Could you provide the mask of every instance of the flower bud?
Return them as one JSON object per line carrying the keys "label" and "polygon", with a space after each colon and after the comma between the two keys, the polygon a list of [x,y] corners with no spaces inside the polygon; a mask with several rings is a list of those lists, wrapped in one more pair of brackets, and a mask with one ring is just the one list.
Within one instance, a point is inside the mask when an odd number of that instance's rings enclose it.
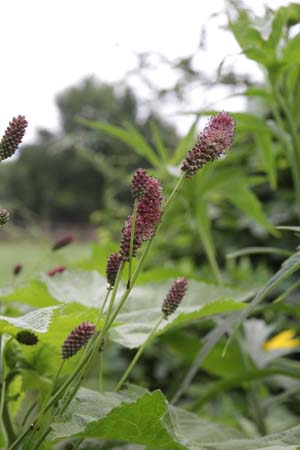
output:
{"label": "flower bud", "polygon": [[2,208],[0,210],[0,225],[2,225],[6,224],[9,220],[10,218],[10,214],[6,209]]}
{"label": "flower bud", "polygon": [[95,324],[88,322],[84,322],[78,326],[74,329],[73,329],[64,342],[61,349],[62,353],[62,358],[67,359],[71,357],[77,353],[81,348],[85,346],[95,331]]}
{"label": "flower bud", "polygon": [[74,241],[75,239],[75,237],[71,234],[69,235],[67,235],[55,241],[52,247],[52,251],[55,251],[60,249],[68,245]]}
{"label": "flower bud", "polygon": [[0,142],[0,161],[8,158],[12,156],[16,151],[22,140],[24,136],[26,127],[27,127],[28,123],[24,116],[19,115],[10,122]]}
{"label": "flower bud", "polygon": [[30,346],[36,345],[38,342],[38,337],[33,333],[27,330],[23,330],[19,332],[18,332],[16,336],[16,339],[19,343]]}
{"label": "flower bud", "polygon": [[23,268],[23,265],[21,264],[16,264],[13,269],[13,273],[15,276],[19,275]]}
{"label": "flower bud", "polygon": [[106,269],[107,281],[110,285],[110,286],[114,286],[116,277],[121,263],[121,258],[119,254],[117,253],[113,253],[108,257]]}
{"label": "flower bud", "polygon": [[234,120],[228,113],[222,112],[211,118],[201,134],[199,135],[198,140],[194,147],[189,151],[181,166],[181,170],[186,173],[186,177],[190,178],[204,165],[215,160],[231,147],[234,134]]}
{"label": "flower bud", "polygon": [[162,309],[165,319],[166,319],[172,314],[175,312],[182,300],[186,292],[188,285],[188,283],[186,279],[182,277],[183,278],[178,278],[172,285],[166,297],[163,302]]}
{"label": "flower bud", "polygon": [[63,266],[60,266],[56,267],[48,271],[47,274],[48,276],[52,277],[59,273],[62,273],[67,269]]}

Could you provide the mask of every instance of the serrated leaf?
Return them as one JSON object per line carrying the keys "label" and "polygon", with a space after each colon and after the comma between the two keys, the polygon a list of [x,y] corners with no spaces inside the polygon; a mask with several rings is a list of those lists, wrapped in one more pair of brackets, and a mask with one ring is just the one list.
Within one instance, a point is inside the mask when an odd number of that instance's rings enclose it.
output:
{"label": "serrated leaf", "polygon": [[52,318],[53,312],[60,306],[50,306],[52,307],[41,308],[39,309],[18,317],[11,317],[0,315],[0,327],[1,333],[8,333],[13,332],[15,328],[20,329],[27,329],[36,332],[42,333],[46,333]]}
{"label": "serrated leaf", "polygon": [[[156,322],[161,315],[161,304],[174,280],[160,282],[136,287],[118,316],[116,326],[110,331],[110,337],[113,341],[130,348],[138,347],[143,343]],[[236,289],[215,286],[190,280],[188,290],[186,295],[177,311],[166,321],[159,328],[157,334],[165,332],[176,327],[181,327],[186,325],[201,318],[217,314],[243,309],[245,305],[241,303],[250,297],[253,293],[240,291]]]}

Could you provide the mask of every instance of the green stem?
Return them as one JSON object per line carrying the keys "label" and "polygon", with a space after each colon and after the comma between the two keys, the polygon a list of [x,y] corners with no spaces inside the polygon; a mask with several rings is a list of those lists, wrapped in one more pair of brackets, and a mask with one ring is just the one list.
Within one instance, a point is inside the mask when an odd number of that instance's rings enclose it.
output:
{"label": "green stem", "polygon": [[272,302],[274,304],[278,303],[285,299],[288,295],[300,285],[300,279],[293,284],[285,291]]}
{"label": "green stem", "polygon": [[96,323],[95,328],[97,329],[99,325],[100,320],[102,317],[104,309],[108,300],[110,294],[112,290],[112,287],[109,287],[106,294],[105,298],[101,307],[99,313]]}
{"label": "green stem", "polygon": [[164,319],[164,316],[161,316],[158,321],[155,325],[147,338],[143,344],[136,353],[130,364],[124,373],[122,377],[116,386],[114,390],[119,391],[122,386],[127,379],[130,374],[135,366],[141,355],[145,349],[150,343],[156,332],[159,326]]}
{"label": "green stem", "polygon": [[135,200],[134,205],[132,219],[132,223],[130,241],[130,246],[129,259],[128,278],[127,287],[130,287],[131,282],[132,262],[133,256],[133,252],[135,233],[135,228],[137,213],[137,208],[138,204],[137,200]]}
{"label": "green stem", "polygon": [[178,402],[178,401],[188,388],[192,382],[195,376],[198,371],[200,366],[206,357],[212,349],[220,340],[227,331],[231,329],[232,326],[236,319],[236,314],[234,316],[223,321],[220,325],[216,327],[210,332],[205,336],[203,346],[199,351],[190,367],[189,367],[180,384],[177,390],[171,399],[171,403],[174,404]]}
{"label": "green stem", "polygon": [[101,394],[103,391],[103,354],[101,351],[99,358],[99,390]]}
{"label": "green stem", "polygon": [[31,449],[31,445],[34,435],[39,429],[42,420],[45,413],[48,402],[55,388],[55,386],[63,368],[65,361],[63,359],[58,369],[44,400],[40,409],[38,416],[35,421],[33,425],[33,427],[31,427],[32,431],[24,447],[24,450],[29,447],[29,449]]}
{"label": "green stem", "polygon": [[2,379],[1,388],[0,413],[1,422],[3,431],[3,435],[7,437],[8,443],[14,441],[14,432],[11,423],[8,410],[5,406],[6,391],[7,381],[7,368],[5,359],[5,355],[6,349],[9,344],[14,338],[12,336],[5,344],[4,339],[1,339],[1,381]]}
{"label": "green stem", "polygon": [[82,439],[81,437],[73,447],[73,450],[78,450],[79,448],[79,447],[84,440],[85,439],[83,436]]}
{"label": "green stem", "polygon": [[[252,417],[255,424],[258,430],[262,436],[267,435],[267,429],[264,415],[262,410],[258,393],[260,385],[259,382],[254,380],[255,381],[250,381],[248,399],[249,397],[250,415],[252,411]],[[241,333],[237,333],[237,341],[241,354],[244,367],[247,371],[251,370],[252,366],[250,359],[247,353],[245,352],[243,344],[243,338]]]}

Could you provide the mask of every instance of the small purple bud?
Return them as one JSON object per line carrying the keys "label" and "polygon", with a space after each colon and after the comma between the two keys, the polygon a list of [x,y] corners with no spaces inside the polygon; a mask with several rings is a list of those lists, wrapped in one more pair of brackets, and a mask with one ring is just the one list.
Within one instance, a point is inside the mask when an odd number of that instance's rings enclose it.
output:
{"label": "small purple bud", "polygon": [[162,309],[165,319],[166,319],[172,314],[175,312],[182,300],[187,290],[188,284],[187,280],[185,278],[181,277],[176,280],[172,285],[168,293],[163,302]]}

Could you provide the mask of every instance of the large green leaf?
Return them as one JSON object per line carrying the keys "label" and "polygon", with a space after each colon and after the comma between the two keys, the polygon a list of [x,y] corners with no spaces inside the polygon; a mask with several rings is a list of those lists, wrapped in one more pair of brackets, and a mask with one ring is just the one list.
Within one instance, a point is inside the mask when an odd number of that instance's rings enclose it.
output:
{"label": "large green leaf", "polygon": [[233,437],[240,438],[240,433],[228,427],[201,420],[198,416],[168,405],[167,401],[160,391],[155,391],[151,393],[146,392],[137,396],[127,392],[119,394],[115,393],[100,394],[86,389],[81,389],[69,407],[64,417],[52,425],[53,429],[50,439],[54,440],[61,438],[75,436],[83,436],[91,438],[108,439],[146,445],[156,449],[189,450],[206,450],[208,443],[224,442]]}
{"label": "large green leaf", "polygon": [[1,301],[6,302],[16,302],[25,304],[34,307],[49,306],[58,304],[58,301],[53,298],[49,293],[47,288],[45,284],[39,280],[31,280],[29,284],[11,291],[9,292],[2,292]]}
{"label": "large green leaf", "polygon": [[43,280],[48,289],[49,294],[54,298],[60,302],[67,303],[78,303],[90,307],[99,307],[107,292],[107,284],[106,279],[101,276],[97,271],[88,271],[73,269],[64,272],[54,277],[50,277],[46,275],[42,275]]}
{"label": "large green leaf", "polygon": [[[116,326],[111,330],[110,337],[112,340],[130,348],[138,347],[144,342],[156,322],[161,315],[161,309],[162,303],[172,283],[171,279],[170,281],[150,284],[135,287],[130,297],[123,308],[117,319]],[[224,287],[219,287],[191,280],[190,279],[187,293],[177,311],[166,321],[159,328],[157,334],[173,329],[175,327],[180,327],[204,317],[227,312],[243,309],[245,305],[241,303],[250,297],[254,293],[240,291],[236,289]]]}

